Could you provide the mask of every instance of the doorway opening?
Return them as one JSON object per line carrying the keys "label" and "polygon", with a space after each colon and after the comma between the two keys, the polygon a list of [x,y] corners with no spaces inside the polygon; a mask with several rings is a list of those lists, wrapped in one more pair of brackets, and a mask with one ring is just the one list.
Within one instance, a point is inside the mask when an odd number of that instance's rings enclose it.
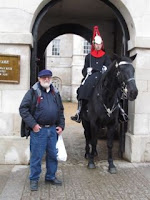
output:
{"label": "doorway opening", "polygon": [[[74,34],[83,38],[89,42],[91,42],[93,26],[98,25],[104,42],[107,53],[112,57],[114,52],[120,55],[128,55],[127,46],[127,42],[129,39],[129,34],[127,26],[124,19],[119,11],[113,4],[108,1],[103,0],[101,1],[85,0],[87,1],[74,0],[70,2],[69,0],[52,0],[41,10],[35,21],[32,32],[33,33],[34,41],[33,47],[31,54],[31,70],[30,85],[33,85],[36,81],[38,72],[46,67],[46,49],[49,43],[55,39],[59,36],[66,34]],[[123,156],[125,145],[125,133],[127,130],[127,123],[123,123],[120,128],[121,138],[121,144],[120,151]],[[127,102],[123,102],[123,108],[127,113]],[[61,79],[59,81],[56,77],[55,84],[57,79],[60,85],[62,84]],[[83,5],[82,4],[87,5],[83,11]],[[59,54],[60,53],[54,50],[55,54]],[[59,76],[55,76],[59,78]]]}

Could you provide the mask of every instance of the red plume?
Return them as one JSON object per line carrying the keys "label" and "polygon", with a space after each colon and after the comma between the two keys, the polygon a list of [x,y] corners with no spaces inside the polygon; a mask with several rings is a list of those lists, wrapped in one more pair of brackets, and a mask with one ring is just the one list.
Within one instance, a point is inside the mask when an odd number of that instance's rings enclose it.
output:
{"label": "red plume", "polygon": [[91,48],[91,55],[93,55],[95,57],[101,57],[106,53],[102,50],[104,50],[104,45],[102,41],[103,46],[102,44],[102,49],[98,51],[95,50],[93,41],[94,41],[96,35],[99,35],[101,38],[100,33],[98,27],[99,26],[94,26],[93,31],[93,36]]}
{"label": "red plume", "polygon": [[95,36],[98,35],[100,36],[100,32],[99,31],[98,26],[94,26],[93,31],[93,39],[91,40],[94,40]]}

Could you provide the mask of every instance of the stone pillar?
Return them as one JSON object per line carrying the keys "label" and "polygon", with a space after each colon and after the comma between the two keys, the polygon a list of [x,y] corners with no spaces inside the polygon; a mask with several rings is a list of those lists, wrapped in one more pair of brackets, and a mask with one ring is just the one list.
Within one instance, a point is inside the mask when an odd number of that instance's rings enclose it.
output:
{"label": "stone pillar", "polygon": [[[21,44],[17,45],[18,44],[0,44],[0,50],[1,54],[15,55],[19,55],[20,57],[20,82],[19,84],[9,83],[0,83],[0,164],[28,164],[29,160],[29,138],[27,141],[25,138],[21,138],[20,134],[20,130],[21,118],[19,114],[19,106],[24,95],[29,88],[30,86],[30,45]],[[15,40],[16,42],[18,38],[16,36]],[[2,42],[1,40],[0,43]]]}
{"label": "stone pillar", "polygon": [[[150,61],[150,50],[148,49],[138,49],[136,50],[137,56],[134,62],[135,70],[135,75],[138,91],[138,95],[137,99],[133,102],[129,102],[129,117],[130,119],[128,125],[128,132],[126,133],[125,150],[125,158],[132,162],[143,162],[150,161],[150,69],[149,65]],[[136,52],[135,51],[131,53],[133,54],[132,55]]]}
{"label": "stone pillar", "polygon": [[83,51],[84,41],[82,37],[75,35],[73,37],[73,48],[72,65],[72,102],[77,102],[77,94],[76,92],[78,87],[80,86],[82,78],[83,78],[82,73],[82,69],[84,65],[85,54],[84,56]]}

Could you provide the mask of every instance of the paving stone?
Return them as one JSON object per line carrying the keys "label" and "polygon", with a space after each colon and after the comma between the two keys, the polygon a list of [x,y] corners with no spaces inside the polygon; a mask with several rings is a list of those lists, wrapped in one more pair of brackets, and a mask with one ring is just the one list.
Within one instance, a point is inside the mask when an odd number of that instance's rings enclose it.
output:
{"label": "paving stone", "polygon": [[28,167],[26,166],[24,166],[16,165],[12,170],[9,178],[0,196],[0,199],[3,200],[12,200],[12,199],[16,200],[20,200],[22,195],[22,192],[24,188],[25,181],[24,181],[27,175],[28,171]]}
{"label": "paving stone", "polygon": [[45,179],[45,162],[43,158],[42,171],[39,183],[39,191],[31,192],[28,178],[29,174],[29,166],[14,166],[4,165],[0,166],[0,200],[150,200],[150,163],[130,163],[119,158],[118,157],[118,144],[115,140],[114,151],[114,162],[117,168],[117,174],[111,174],[108,172],[107,153],[107,148],[105,140],[101,140],[98,144],[98,151],[99,155],[95,160],[96,165],[96,169],[91,170],[87,168],[87,161],[84,157],[85,150],[85,141],[83,133],[83,129],[81,125],[74,122],[70,122],[68,118],[66,128],[63,134],[64,139],[68,155],[68,158],[67,162],[59,162],[57,174],[58,179],[63,181],[63,186],[56,186],[48,184],[45,184],[44,177]]}

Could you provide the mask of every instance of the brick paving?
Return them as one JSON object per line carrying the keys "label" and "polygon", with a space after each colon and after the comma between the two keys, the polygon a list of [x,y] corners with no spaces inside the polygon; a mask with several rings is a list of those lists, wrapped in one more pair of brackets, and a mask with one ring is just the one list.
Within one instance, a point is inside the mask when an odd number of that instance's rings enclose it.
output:
{"label": "brick paving", "polygon": [[69,103],[65,104],[66,128],[63,134],[68,156],[67,162],[60,162],[58,168],[57,177],[63,181],[63,186],[54,186],[47,184],[46,185],[44,181],[45,171],[45,162],[43,161],[41,177],[39,183],[39,191],[34,192],[30,192],[28,176],[29,172],[29,166],[15,165],[0,165],[0,200],[150,200],[150,163],[130,163],[126,161],[122,160],[118,158],[118,143],[119,142],[115,141],[114,153],[115,163],[118,171],[117,174],[110,174],[107,170],[108,166],[107,161],[107,154],[106,141],[99,141],[98,147],[98,151],[99,155],[96,159],[96,169],[87,169],[87,160],[84,159],[84,149],[85,143],[83,134],[83,130],[81,125],[70,121],[70,113],[74,113],[76,105]]}

